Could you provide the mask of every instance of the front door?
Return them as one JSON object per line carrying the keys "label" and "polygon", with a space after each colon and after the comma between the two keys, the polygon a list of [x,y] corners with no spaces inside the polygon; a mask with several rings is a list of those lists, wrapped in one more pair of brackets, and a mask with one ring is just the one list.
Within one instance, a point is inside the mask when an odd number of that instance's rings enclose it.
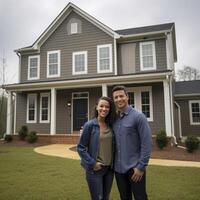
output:
{"label": "front door", "polygon": [[85,124],[84,123],[88,121],[88,99],[73,99],[73,131],[80,131],[81,127]]}

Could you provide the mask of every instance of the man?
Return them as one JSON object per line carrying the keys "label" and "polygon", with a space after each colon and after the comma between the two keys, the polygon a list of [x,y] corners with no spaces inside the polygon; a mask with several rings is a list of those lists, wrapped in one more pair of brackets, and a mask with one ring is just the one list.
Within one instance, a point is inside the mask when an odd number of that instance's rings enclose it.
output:
{"label": "man", "polygon": [[146,179],[145,169],[149,161],[152,143],[151,138],[151,131],[146,118],[143,113],[137,111],[128,104],[128,96],[127,89],[123,86],[115,86],[112,91],[113,99],[115,103],[116,107],[119,112],[119,116],[114,124],[113,128],[115,136],[115,143],[116,143],[114,167],[115,171],[115,175],[119,192],[120,194],[121,200],[132,200],[132,193],[134,196],[135,200],[146,200],[148,199],[146,191],[146,184],[145,177]]}

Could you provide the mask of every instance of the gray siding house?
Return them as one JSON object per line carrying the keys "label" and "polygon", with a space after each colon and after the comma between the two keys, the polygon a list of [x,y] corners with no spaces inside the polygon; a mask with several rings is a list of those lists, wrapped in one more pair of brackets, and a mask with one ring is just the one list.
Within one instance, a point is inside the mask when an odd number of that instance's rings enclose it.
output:
{"label": "gray siding house", "polygon": [[[174,138],[193,133],[189,131],[193,129],[195,134],[199,135],[200,125],[199,114],[200,98],[191,96],[189,101],[192,109],[197,106],[197,118],[192,115],[198,123],[194,125],[186,126],[183,118],[180,124],[180,113],[179,109],[182,109],[182,104],[186,103],[174,88],[174,64],[177,60],[175,29],[175,24],[171,23],[144,27],[121,30],[113,30],[85,12],[70,2],[35,42],[32,46],[27,47],[15,50],[19,58],[19,83],[7,85],[5,87],[9,94],[8,103],[7,128],[7,134],[16,134],[22,125],[27,125],[30,130],[37,131],[39,135],[53,136],[66,136],[74,135],[79,132],[82,125],[92,117],[92,111],[98,98],[103,95],[110,96],[113,86],[123,84],[128,88],[130,104],[136,109],[144,113],[149,121],[152,131],[153,136],[161,129],[165,129],[168,136]],[[11,110],[11,102],[14,95],[15,97],[15,108],[13,113]],[[188,112],[189,107],[186,105],[184,112]],[[12,116],[14,119],[14,124],[12,124]],[[193,104],[190,100],[197,102]]]}

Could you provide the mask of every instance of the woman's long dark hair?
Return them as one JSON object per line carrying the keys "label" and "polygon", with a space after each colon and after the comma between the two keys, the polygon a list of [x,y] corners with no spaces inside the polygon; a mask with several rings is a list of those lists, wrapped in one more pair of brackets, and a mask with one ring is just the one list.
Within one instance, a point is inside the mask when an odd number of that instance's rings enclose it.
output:
{"label": "woman's long dark hair", "polygon": [[96,117],[97,119],[98,115],[98,111],[96,110],[97,106],[100,101],[100,100],[104,100],[108,102],[110,106],[110,109],[108,114],[105,119],[106,124],[110,126],[111,128],[112,126],[112,125],[114,122],[116,118],[116,111],[114,103],[112,99],[108,97],[104,96],[103,96],[99,98],[95,106],[94,111],[94,117]]}

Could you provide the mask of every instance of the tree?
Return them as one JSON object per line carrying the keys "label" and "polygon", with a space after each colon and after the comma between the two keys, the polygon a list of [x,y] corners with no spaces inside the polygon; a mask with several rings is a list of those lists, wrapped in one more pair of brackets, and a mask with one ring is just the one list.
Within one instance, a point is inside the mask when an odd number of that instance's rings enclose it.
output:
{"label": "tree", "polygon": [[178,69],[177,75],[177,77],[176,75],[178,81],[183,81],[196,80],[200,79],[200,71],[198,69],[188,66],[184,66],[183,69],[179,70]]}

